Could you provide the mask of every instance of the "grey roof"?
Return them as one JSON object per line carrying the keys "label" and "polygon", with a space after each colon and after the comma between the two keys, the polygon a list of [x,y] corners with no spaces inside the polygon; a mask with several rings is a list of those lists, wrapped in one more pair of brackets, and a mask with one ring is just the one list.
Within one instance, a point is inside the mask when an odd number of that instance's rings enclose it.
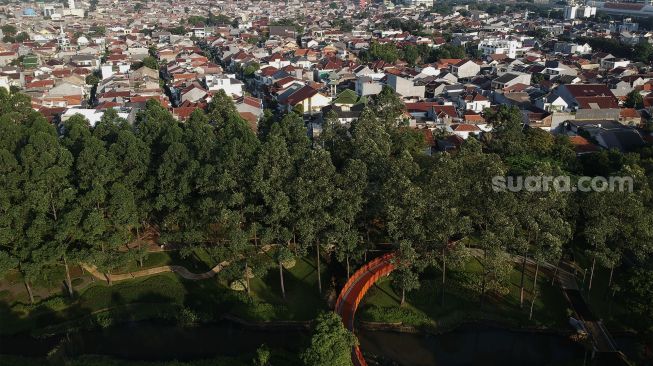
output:
{"label": "grey roof", "polygon": [[607,149],[617,149],[621,151],[631,151],[643,146],[645,143],[640,134],[636,130],[628,128],[622,128],[624,129],[610,130],[605,130],[600,132],[597,137],[600,136],[604,142]]}
{"label": "grey roof", "polygon": [[593,120],[603,120],[618,121],[620,117],[620,110],[615,108],[611,109],[605,108],[607,109],[579,109],[576,113],[576,121],[583,120],[590,120],[590,122]]}

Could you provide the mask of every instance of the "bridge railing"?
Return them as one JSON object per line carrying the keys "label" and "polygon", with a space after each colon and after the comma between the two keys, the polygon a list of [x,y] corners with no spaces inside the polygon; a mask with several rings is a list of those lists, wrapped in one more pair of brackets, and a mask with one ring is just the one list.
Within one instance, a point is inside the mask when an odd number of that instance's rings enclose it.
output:
{"label": "bridge railing", "polygon": [[335,309],[338,314],[341,314],[342,311],[341,306],[342,308],[343,297],[347,294],[349,289],[353,284],[357,282],[359,277],[370,269],[376,266],[381,262],[390,260],[394,255],[394,253],[387,253],[379,257],[378,257],[367,263],[357,270],[348,280],[343,287],[337,299]]}

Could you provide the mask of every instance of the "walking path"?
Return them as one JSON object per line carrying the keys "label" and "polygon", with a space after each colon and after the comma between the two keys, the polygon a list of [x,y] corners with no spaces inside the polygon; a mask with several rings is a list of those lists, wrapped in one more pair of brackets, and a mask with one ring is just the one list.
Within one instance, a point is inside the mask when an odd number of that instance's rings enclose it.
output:
{"label": "walking path", "polygon": [[[81,263],[81,266],[94,277],[101,280],[105,280],[111,283],[116,282],[163,273],[173,272],[185,279],[192,280],[201,280],[211,278],[213,277],[231,263],[228,261],[222,261],[208,271],[201,273],[194,273],[187,269],[186,267],[178,265],[166,265],[120,274],[106,274],[99,271],[96,266],[83,263]],[[260,253],[264,253],[271,249],[274,245],[266,245],[261,248]]]}
{"label": "walking path", "polygon": [[227,261],[223,261],[212,268],[208,271],[203,273],[194,273],[188,270],[186,267],[177,265],[165,265],[122,274],[104,274],[97,270],[96,266],[82,263],[81,266],[88,272],[96,278],[102,280],[106,280],[111,283],[131,279],[163,273],[173,272],[188,280],[198,280],[207,279],[213,277],[230,263]]}
{"label": "walking path", "polygon": [[[608,356],[614,362],[622,358],[614,355],[619,353],[617,346],[602,321],[595,316],[592,312],[581,294],[576,277],[570,272],[574,269],[569,262],[563,261],[560,265],[560,270],[557,272],[556,277],[565,296],[573,308],[576,315],[585,327],[599,358]],[[615,366],[621,363],[613,363]]]}

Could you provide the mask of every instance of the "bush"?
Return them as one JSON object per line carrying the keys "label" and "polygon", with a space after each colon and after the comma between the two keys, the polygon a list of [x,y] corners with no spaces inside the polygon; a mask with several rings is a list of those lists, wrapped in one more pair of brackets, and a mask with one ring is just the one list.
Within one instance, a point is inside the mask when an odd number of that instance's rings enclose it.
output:
{"label": "bush", "polygon": [[230,288],[235,291],[242,291],[246,290],[247,287],[245,281],[241,279],[233,281],[230,284]]}
{"label": "bush", "polygon": [[393,323],[400,322],[405,325],[418,326],[430,323],[429,318],[424,314],[409,308],[401,307],[382,307],[373,305],[363,308],[361,312],[362,319],[375,322],[384,322]]}
{"label": "bush", "polygon": [[294,258],[289,258],[291,259],[283,260],[282,262],[282,266],[286,269],[292,269],[296,264],[296,259]]}
{"label": "bush", "polygon": [[198,315],[190,309],[186,307],[183,307],[179,312],[177,316],[177,320],[180,325],[184,327],[192,326],[193,325],[197,323],[199,319]]}
{"label": "bush", "polygon": [[114,323],[113,318],[111,314],[107,312],[102,312],[95,315],[94,320],[95,324],[102,328],[107,328],[113,325]]}

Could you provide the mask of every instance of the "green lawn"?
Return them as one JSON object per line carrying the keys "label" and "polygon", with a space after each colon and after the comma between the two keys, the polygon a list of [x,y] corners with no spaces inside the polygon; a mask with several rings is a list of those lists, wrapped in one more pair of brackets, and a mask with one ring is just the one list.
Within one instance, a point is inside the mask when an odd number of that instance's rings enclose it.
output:
{"label": "green lawn", "polygon": [[[32,306],[21,302],[0,299],[0,334],[10,334],[30,331],[34,333],[55,332],[66,328],[78,326],[88,327],[97,325],[104,326],[116,321],[135,320],[158,318],[175,320],[183,307],[195,313],[200,321],[217,320],[227,312],[250,320],[312,320],[320,310],[327,307],[317,288],[317,274],[314,264],[310,259],[300,258],[292,269],[284,270],[287,299],[282,300],[277,268],[272,268],[264,278],[251,279],[251,298],[243,291],[239,292],[228,289],[228,281],[221,276],[199,281],[185,280],[173,273],[167,273],[125,281],[117,282],[110,286],[104,281],[94,280],[87,274],[85,278],[90,284],[78,289],[75,300],[71,300],[62,295],[53,296]],[[168,253],[154,253],[151,264],[159,265],[174,258]],[[331,278],[324,267],[322,273],[325,292]]]}
{"label": "green lawn", "polygon": [[535,302],[533,320],[528,319],[533,279],[533,268],[528,268],[525,283],[526,293],[523,309],[519,305],[520,281],[521,275],[519,266],[515,266],[511,274],[510,292],[506,296],[488,295],[481,308],[478,294],[468,290],[464,284],[468,273],[480,273],[481,265],[473,258],[467,264],[463,271],[449,273],[444,305],[441,301],[441,291],[440,272],[434,269],[429,269],[421,276],[421,288],[407,294],[407,303],[400,307],[400,294],[392,288],[391,277],[382,278],[364,298],[359,316],[361,320],[391,322],[401,322],[408,325],[419,326],[427,325],[446,328],[467,320],[491,320],[518,326],[567,327],[567,303],[558,287],[550,284],[550,277],[541,271],[538,280],[539,295]]}
{"label": "green lawn", "polygon": [[[322,310],[326,309],[326,304],[318,290],[318,283],[316,265],[314,258],[300,258],[294,267],[288,270],[284,270],[284,281],[286,293],[286,301],[282,297],[278,267],[273,267],[263,279],[255,278],[250,282],[253,296],[257,301],[275,306],[280,310],[274,315],[277,319],[300,320],[307,320],[312,319]],[[323,290],[325,293],[329,286],[330,278],[325,265],[321,265],[321,271]]]}

